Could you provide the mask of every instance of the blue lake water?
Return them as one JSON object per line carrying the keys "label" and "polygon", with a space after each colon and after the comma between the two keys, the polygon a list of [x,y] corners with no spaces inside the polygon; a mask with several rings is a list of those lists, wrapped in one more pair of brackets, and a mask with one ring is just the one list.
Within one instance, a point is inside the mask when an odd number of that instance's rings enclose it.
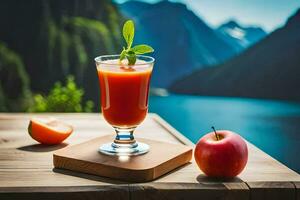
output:
{"label": "blue lake water", "polygon": [[188,138],[195,143],[206,133],[211,132],[211,126],[215,126],[218,129],[227,129],[238,133],[246,139],[270,155],[300,174],[300,103],[296,103],[284,101],[263,100],[240,98],[214,97],[191,96],[185,95],[171,95],[166,97],[150,96],[150,112],[157,113]]}

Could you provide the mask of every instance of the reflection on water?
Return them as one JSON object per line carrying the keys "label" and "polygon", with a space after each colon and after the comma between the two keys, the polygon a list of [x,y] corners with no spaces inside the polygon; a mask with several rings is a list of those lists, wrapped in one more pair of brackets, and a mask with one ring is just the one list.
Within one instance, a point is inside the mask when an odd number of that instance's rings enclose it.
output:
{"label": "reflection on water", "polygon": [[211,131],[211,126],[215,126],[218,129],[228,129],[238,133],[261,149],[299,173],[300,173],[300,160],[297,155],[300,151],[300,103],[294,103],[283,101],[264,100],[220,97],[206,97],[179,95],[171,95],[167,97],[152,96],[150,99],[150,112],[155,112],[160,115],[178,130],[195,143],[206,133]]}

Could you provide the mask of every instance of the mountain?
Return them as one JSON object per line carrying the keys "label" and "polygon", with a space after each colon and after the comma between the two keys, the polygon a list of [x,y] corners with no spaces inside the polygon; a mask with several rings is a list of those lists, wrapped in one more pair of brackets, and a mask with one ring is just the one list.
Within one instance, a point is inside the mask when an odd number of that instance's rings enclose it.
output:
{"label": "mountain", "polygon": [[[95,57],[102,54],[113,54],[118,53],[121,48],[121,28],[124,19],[112,2],[108,0],[31,0],[24,1],[11,0],[0,1],[0,40],[15,56],[17,63],[21,62],[24,67],[24,73],[30,88],[34,92],[48,92],[56,81],[63,81],[68,74],[74,75],[79,86],[84,88],[86,98],[98,102],[98,83],[96,69],[94,62]],[[10,87],[1,83],[1,89],[14,94],[14,91],[4,87]],[[11,69],[5,65],[7,74],[13,73],[13,69]]]}
{"label": "mountain", "polygon": [[152,81],[152,86],[157,87],[167,87],[175,80],[184,75],[186,75],[197,69],[222,62],[237,54],[240,50],[235,49],[220,37],[218,33],[207,25],[204,21],[187,8],[185,4],[166,1],[161,1],[157,3],[153,4],[137,1],[129,1],[118,6],[123,14],[123,15],[134,20],[136,24],[136,28],[135,43],[146,43],[152,46],[155,50],[154,56],[156,59]]}
{"label": "mountain", "polygon": [[289,18],[284,26],[276,30],[259,42],[238,56],[223,64],[215,67],[197,71],[185,77],[173,84],[170,88],[171,91],[181,93],[204,95],[231,96],[236,96],[260,98],[270,98],[300,101],[300,95],[299,91],[300,83],[300,58],[299,54],[300,50],[300,8],[294,15]]}
{"label": "mountain", "polygon": [[267,34],[262,28],[255,26],[242,26],[235,21],[231,20],[221,25],[216,29],[220,36],[221,37],[226,41],[234,48],[238,51],[241,51],[251,45],[256,43],[265,37]]}

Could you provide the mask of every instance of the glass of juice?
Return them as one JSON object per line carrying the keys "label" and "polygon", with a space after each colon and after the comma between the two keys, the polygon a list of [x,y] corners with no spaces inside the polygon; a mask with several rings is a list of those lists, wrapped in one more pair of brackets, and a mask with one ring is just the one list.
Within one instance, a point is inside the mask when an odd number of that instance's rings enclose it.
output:
{"label": "glass of juice", "polygon": [[101,98],[101,110],[105,119],[115,130],[116,136],[113,142],[101,145],[99,149],[100,152],[109,155],[137,155],[146,153],[150,150],[147,144],[136,141],[133,134],[136,128],[146,117],[148,110],[148,100],[150,80],[154,63],[154,58],[147,56],[138,55],[135,65],[130,65],[126,64],[127,60],[120,62],[119,59],[120,55],[107,55],[101,56],[95,58],[99,81]]}

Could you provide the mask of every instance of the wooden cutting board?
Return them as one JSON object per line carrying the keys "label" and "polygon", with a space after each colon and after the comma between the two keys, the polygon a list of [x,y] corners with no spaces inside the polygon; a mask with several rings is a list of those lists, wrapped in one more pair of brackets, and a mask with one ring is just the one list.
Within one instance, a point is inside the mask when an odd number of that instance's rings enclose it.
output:
{"label": "wooden cutting board", "polygon": [[96,175],[107,177],[130,182],[145,182],[153,180],[189,162],[192,157],[192,148],[181,144],[174,144],[152,140],[139,138],[138,141],[143,142],[150,145],[150,151],[144,155],[134,156],[110,156],[99,153],[98,149],[101,144],[113,141],[115,135],[106,135],[108,136],[99,137],[80,144],[64,148],[64,149],[56,151],[53,155],[53,162],[55,167],[65,169]]}

